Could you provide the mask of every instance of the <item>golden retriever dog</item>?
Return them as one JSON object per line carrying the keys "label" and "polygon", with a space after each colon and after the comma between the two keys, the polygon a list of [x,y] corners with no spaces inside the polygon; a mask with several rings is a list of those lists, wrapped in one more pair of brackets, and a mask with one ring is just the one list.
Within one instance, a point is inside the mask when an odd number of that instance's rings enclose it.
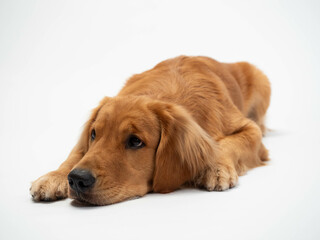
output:
{"label": "golden retriever dog", "polygon": [[264,118],[270,99],[270,84],[266,76],[254,66],[245,62],[227,64],[216,61],[207,57],[194,57],[180,56],[160,63],[152,69],[130,78],[116,97],[105,97],[93,111],[78,142],[71,152],[66,161],[55,171],[50,172],[33,182],[30,191],[34,201],[49,201],[69,197],[94,205],[106,205],[142,196],[149,192],[168,193],[187,185],[214,191],[222,191],[234,187],[238,181],[238,176],[245,174],[248,169],[263,165],[268,159],[268,152],[262,143],[262,136],[265,131]]}

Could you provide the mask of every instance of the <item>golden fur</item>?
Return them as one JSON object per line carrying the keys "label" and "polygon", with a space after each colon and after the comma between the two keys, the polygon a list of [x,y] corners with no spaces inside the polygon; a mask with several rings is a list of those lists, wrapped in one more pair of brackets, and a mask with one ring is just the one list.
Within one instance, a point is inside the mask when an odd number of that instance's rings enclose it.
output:
{"label": "golden fur", "polygon": [[[268,158],[268,153],[261,141],[264,130],[264,117],[270,101],[270,85],[266,76],[254,66],[245,62],[229,64],[221,63],[206,57],[192,57],[180,56],[160,63],[150,70],[130,78],[117,96],[112,98],[105,97],[93,112],[83,131],[79,141],[70,154],[67,160],[55,171],[48,173],[32,183],[31,192],[34,200],[54,200],[69,197],[97,205],[109,204],[144,195],[149,192],[169,193],[186,184],[206,189],[219,191],[229,189],[237,184],[238,176],[242,175],[249,169],[262,165]],[[67,174],[75,168],[90,170],[96,179],[94,186],[90,191],[76,195],[73,190],[68,188]],[[133,134],[138,137],[145,143],[145,147],[138,149],[125,149],[126,138]],[[96,139],[92,142],[89,136],[93,128],[96,133]]]}

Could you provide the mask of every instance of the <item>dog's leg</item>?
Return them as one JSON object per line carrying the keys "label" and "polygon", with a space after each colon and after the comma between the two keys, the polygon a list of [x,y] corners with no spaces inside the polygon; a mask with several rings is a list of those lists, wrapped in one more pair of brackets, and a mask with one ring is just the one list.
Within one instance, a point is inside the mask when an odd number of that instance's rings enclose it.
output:
{"label": "dog's leg", "polygon": [[70,171],[76,163],[77,163],[83,158],[83,152],[77,145],[72,151],[65,162],[62,163],[60,167],[56,170],[48,173],[34,181],[30,189],[30,193],[35,201],[51,201],[66,198],[68,195],[68,183],[67,176]]}
{"label": "dog's leg", "polygon": [[222,138],[218,141],[220,150],[220,155],[215,161],[212,167],[209,168],[204,175],[202,182],[204,187],[209,190],[215,190],[220,191],[228,189],[236,185],[237,184],[238,176],[243,175],[248,169],[263,165],[263,161],[268,160],[268,153],[261,141],[262,137],[261,131],[257,124],[246,118],[242,118],[237,128],[229,135]]}

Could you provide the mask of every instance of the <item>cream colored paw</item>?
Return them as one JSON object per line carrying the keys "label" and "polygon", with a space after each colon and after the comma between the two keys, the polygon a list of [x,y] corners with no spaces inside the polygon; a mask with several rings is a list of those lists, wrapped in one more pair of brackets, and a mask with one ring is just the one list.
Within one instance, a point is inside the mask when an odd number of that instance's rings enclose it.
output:
{"label": "cream colored paw", "polygon": [[203,186],[209,191],[223,191],[233,187],[237,185],[238,179],[238,175],[234,167],[233,166],[223,165],[219,165],[214,169],[212,169],[208,170],[204,179]]}
{"label": "cream colored paw", "polygon": [[35,201],[51,201],[66,198],[68,195],[68,185],[67,176],[64,174],[57,171],[53,171],[41,177],[33,182],[31,187],[30,189],[30,193]]}

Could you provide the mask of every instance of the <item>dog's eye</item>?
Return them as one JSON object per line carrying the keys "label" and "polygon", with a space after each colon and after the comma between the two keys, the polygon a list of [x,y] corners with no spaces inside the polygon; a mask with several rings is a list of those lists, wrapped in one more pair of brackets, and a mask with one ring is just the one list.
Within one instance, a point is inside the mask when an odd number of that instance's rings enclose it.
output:
{"label": "dog's eye", "polygon": [[95,130],[93,129],[91,132],[91,141],[95,140],[96,134]]}
{"label": "dog's eye", "polygon": [[145,145],[139,138],[133,135],[129,137],[126,144],[126,148],[134,149],[138,149],[144,147]]}

